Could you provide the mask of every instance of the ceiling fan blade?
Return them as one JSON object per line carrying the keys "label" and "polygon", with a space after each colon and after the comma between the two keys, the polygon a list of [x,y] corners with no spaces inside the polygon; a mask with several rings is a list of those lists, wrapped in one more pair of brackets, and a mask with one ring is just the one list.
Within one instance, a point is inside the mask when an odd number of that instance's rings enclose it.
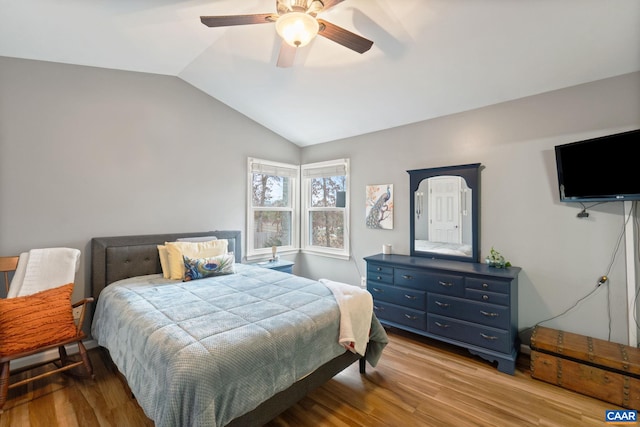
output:
{"label": "ceiling fan blade", "polygon": [[320,28],[318,34],[324,37],[344,46],[361,54],[369,50],[373,44],[373,41],[367,39],[336,25],[330,23],[321,19],[316,19],[320,25]]}
{"label": "ceiling fan blade", "polygon": [[277,67],[283,68],[287,68],[293,66],[293,64],[297,50],[297,48],[290,45],[283,40],[280,47],[279,54],[277,62]]}
{"label": "ceiling fan blade", "polygon": [[219,16],[201,16],[200,19],[203,24],[209,27],[219,27],[239,25],[257,24],[268,23],[272,23],[276,21],[278,16],[269,12],[264,14],[239,15]]}
{"label": "ceiling fan blade", "polygon": [[325,11],[329,9],[337,4],[341,3],[344,0],[323,0],[324,6],[322,10]]}

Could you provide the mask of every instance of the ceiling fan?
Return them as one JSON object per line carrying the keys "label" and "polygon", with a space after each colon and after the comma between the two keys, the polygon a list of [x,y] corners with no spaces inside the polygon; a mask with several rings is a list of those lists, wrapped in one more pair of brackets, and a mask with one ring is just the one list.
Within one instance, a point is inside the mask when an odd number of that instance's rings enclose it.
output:
{"label": "ceiling fan", "polygon": [[369,50],[373,44],[373,42],[343,28],[316,17],[318,13],[325,11],[344,0],[276,0],[276,7],[277,13],[219,16],[200,16],[201,22],[208,27],[218,27],[254,24],[275,23],[276,29],[282,40],[277,63],[277,67],[288,67],[292,66],[297,48],[307,45],[317,34],[324,37],[361,54]]}

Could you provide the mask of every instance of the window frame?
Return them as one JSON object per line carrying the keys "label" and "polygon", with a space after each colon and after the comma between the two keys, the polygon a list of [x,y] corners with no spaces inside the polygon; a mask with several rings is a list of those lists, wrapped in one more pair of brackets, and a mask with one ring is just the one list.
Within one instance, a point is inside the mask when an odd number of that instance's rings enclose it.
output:
{"label": "window frame", "polygon": [[[350,255],[350,165],[349,159],[338,159],[332,160],[300,165],[300,177],[301,221],[301,252],[311,254],[349,260]],[[343,236],[344,247],[340,249],[311,245],[311,234],[310,213],[318,211],[334,211],[343,212],[344,221]],[[345,178],[345,190],[346,194],[344,207],[311,207],[311,182],[313,178],[324,176],[339,176],[335,174],[322,173],[334,167],[336,171],[343,169]],[[316,172],[320,172],[320,176],[314,176]]]}
{"label": "window frame", "polygon": [[[255,212],[260,211],[278,211],[291,212],[291,244],[276,247],[278,254],[287,253],[297,253],[299,250],[300,218],[299,195],[299,186],[300,166],[298,165],[277,162],[249,157],[247,161],[247,216],[246,257],[247,261],[254,260],[263,259],[272,257],[272,248],[255,248],[255,237],[254,233],[255,219]],[[288,177],[290,182],[289,197],[289,207],[278,207],[274,206],[266,207],[253,207],[253,175],[260,172],[272,175]]]}

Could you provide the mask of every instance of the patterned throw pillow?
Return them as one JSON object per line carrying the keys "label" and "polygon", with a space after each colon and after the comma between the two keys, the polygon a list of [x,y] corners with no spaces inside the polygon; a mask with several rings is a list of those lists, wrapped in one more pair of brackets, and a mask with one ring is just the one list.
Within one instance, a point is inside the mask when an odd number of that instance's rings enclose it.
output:
{"label": "patterned throw pillow", "polygon": [[236,261],[233,253],[226,253],[226,254],[210,257],[193,259],[183,255],[185,270],[185,275],[183,281],[195,280],[213,276],[231,274],[235,272],[234,262]]}
{"label": "patterned throw pillow", "polygon": [[205,242],[166,242],[165,246],[167,250],[170,275],[170,279],[177,280],[183,280],[185,271],[183,257],[184,256],[194,259],[201,258],[213,257],[222,255],[228,253],[228,240],[224,239],[218,239]]}
{"label": "patterned throw pillow", "polygon": [[77,332],[72,313],[71,296],[73,289],[73,282],[65,285],[29,295],[12,298],[0,299],[0,356],[8,356],[33,350],[68,339],[76,337]]}

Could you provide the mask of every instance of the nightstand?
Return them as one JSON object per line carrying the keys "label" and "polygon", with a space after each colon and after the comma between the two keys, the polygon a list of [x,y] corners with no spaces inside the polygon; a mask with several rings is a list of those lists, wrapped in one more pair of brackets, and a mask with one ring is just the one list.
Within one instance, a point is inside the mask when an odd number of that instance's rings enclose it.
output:
{"label": "nightstand", "polygon": [[265,261],[254,264],[261,267],[280,271],[292,274],[292,270],[295,263],[291,261],[279,259],[275,261]]}

